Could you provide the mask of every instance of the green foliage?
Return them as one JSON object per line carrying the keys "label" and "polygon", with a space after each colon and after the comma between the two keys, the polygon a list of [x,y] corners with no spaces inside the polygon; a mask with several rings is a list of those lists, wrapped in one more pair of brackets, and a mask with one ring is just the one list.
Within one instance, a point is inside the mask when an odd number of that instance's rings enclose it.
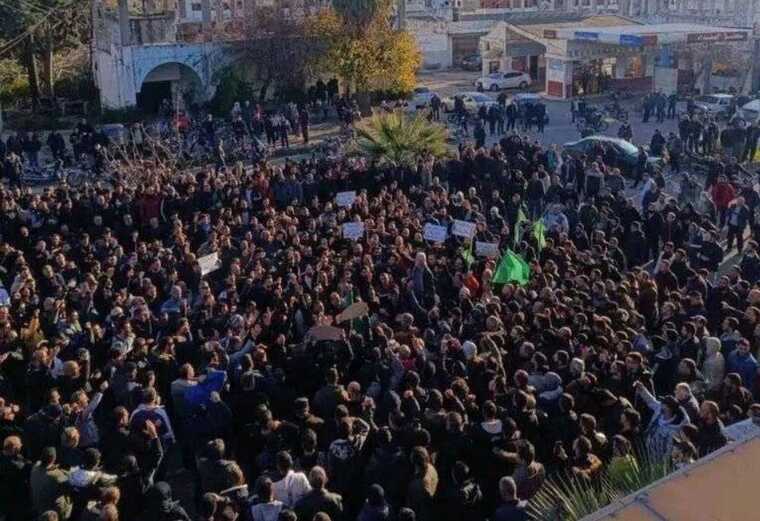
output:
{"label": "green foliage", "polygon": [[390,2],[382,0],[333,0],[332,5],[336,12],[340,15],[353,26],[359,28],[363,28],[375,17],[379,10]]}
{"label": "green foliage", "polygon": [[590,514],[606,506],[612,501],[611,490],[608,479],[604,476],[592,483],[584,479],[559,475],[548,480],[531,500],[528,506],[529,514],[537,521],[577,521]]}
{"label": "green foliage", "polygon": [[447,132],[445,127],[430,122],[421,114],[410,117],[399,110],[392,113],[376,114],[359,125],[357,129],[357,152],[367,156],[383,164],[412,166],[418,159],[428,154],[438,158],[447,155]]}
{"label": "green foliage", "polygon": [[71,127],[72,121],[38,113],[8,111],[4,123],[6,128],[15,130],[24,131],[57,130],[65,129]]}
{"label": "green foliage", "polygon": [[252,84],[244,78],[239,68],[233,66],[229,66],[218,73],[215,79],[217,84],[215,95],[210,102],[210,108],[212,112],[218,115],[228,115],[233,106],[236,101],[242,102],[245,100],[250,100],[255,98],[255,92]]}
{"label": "green foliage", "polygon": [[667,476],[673,469],[667,461],[654,459],[645,449],[640,452],[641,456],[636,461],[618,468],[618,472],[609,472],[609,465],[599,477],[592,482],[575,476],[559,475],[550,478],[530,501],[528,511],[535,521],[577,521]]}
{"label": "green foliage", "polygon": [[28,97],[29,93],[29,85],[23,68],[15,59],[0,59],[0,103],[6,106],[18,100]]}
{"label": "green foliage", "polygon": [[91,77],[85,74],[74,74],[67,75],[59,79],[55,82],[55,90],[57,98],[93,100],[98,98],[98,94],[97,89]]}
{"label": "green foliage", "polygon": [[353,21],[344,17],[336,10],[329,9],[322,12],[308,23],[309,31],[326,42],[325,50],[316,61],[319,68],[340,77],[347,89],[359,92],[367,92],[375,90],[386,90],[400,92],[408,92],[414,88],[416,81],[416,74],[422,62],[421,54],[414,37],[406,31],[399,31],[394,28],[387,13],[389,7],[383,6],[367,23],[357,30]]}

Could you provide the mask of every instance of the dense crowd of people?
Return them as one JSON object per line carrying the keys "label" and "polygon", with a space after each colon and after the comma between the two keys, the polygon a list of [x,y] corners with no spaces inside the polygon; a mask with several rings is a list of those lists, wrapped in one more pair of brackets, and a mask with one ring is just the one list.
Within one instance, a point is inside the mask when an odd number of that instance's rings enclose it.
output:
{"label": "dense crowd of people", "polygon": [[[647,456],[682,466],[729,443],[723,427],[760,413],[757,353],[760,342],[760,261],[757,242],[743,238],[756,224],[757,193],[737,182],[735,163],[715,163],[707,198],[699,204],[667,197],[657,180],[644,173],[634,196],[606,148],[574,158],[511,132],[490,148],[463,146],[455,159],[421,158],[416,166],[383,167],[361,159],[319,160],[176,171],[145,161],[141,182],[97,184],[74,189],[61,185],[37,191],[0,187],[0,520],[157,520],[347,521],[526,520],[526,505],[550,476],[566,473],[591,484],[603,473],[621,478]],[[493,283],[498,258],[474,256],[471,242],[497,243],[499,252],[511,247],[530,264],[529,283]],[[741,262],[724,273],[717,270],[736,238]],[[425,224],[444,226],[450,233],[441,243],[425,240]],[[476,223],[468,239],[451,233],[454,219]],[[365,230],[356,239],[344,238],[343,224],[362,222]],[[180,502],[170,484],[184,484]]]}

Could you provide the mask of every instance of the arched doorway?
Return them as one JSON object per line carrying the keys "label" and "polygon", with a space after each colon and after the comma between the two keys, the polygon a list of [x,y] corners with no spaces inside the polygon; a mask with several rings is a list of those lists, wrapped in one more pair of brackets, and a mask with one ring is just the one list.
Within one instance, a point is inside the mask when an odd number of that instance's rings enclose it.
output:
{"label": "arched doorway", "polygon": [[202,82],[197,73],[190,67],[184,64],[176,62],[162,64],[152,69],[146,76],[142,83],[140,91],[137,95],[137,106],[145,113],[158,113],[162,106],[168,106],[174,109],[184,109],[188,106],[200,100],[202,93]]}

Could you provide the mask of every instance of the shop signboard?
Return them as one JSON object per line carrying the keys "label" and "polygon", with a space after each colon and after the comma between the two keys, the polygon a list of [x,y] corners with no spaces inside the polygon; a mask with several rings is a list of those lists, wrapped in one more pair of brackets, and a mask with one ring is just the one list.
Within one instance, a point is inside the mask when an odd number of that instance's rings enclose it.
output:
{"label": "shop signboard", "polygon": [[621,34],[619,40],[621,45],[629,47],[640,47],[644,45],[644,40],[639,36],[635,35]]}
{"label": "shop signboard", "polygon": [[552,60],[548,63],[547,72],[547,79],[550,81],[561,82],[565,82],[565,67],[564,63],[557,60]]}
{"label": "shop signboard", "polygon": [[595,41],[599,40],[599,33],[594,32],[582,31],[574,31],[574,38],[577,40],[584,40]]}
{"label": "shop signboard", "polygon": [[642,41],[642,45],[650,47],[655,47],[658,43],[658,36],[655,34],[650,34],[646,35],[642,35],[641,37]]}
{"label": "shop signboard", "polygon": [[731,31],[729,32],[692,33],[687,35],[687,43],[699,43],[722,42],[732,42],[745,41],[749,38],[747,32],[741,31]]}

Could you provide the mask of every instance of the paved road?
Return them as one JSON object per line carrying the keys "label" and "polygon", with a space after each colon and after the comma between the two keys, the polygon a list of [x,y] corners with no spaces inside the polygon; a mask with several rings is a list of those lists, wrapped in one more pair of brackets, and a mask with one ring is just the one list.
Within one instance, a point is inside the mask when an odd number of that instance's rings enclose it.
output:
{"label": "paved road", "polygon": [[[578,139],[580,137],[575,125],[571,120],[570,101],[550,100],[545,100],[550,121],[543,135],[533,132],[527,133],[543,144],[561,144]],[[474,82],[479,76],[478,72],[458,70],[422,72],[418,77],[419,85],[427,87],[443,96],[452,96],[458,93],[474,90]],[[623,102],[623,106],[629,111],[635,143],[648,143],[655,130],[659,128],[664,133],[677,130],[676,120],[667,120],[661,124],[657,124],[652,121],[646,124],[642,123],[640,115],[636,115],[633,110],[635,102]],[[611,122],[610,127],[605,133],[616,137],[620,123]],[[609,101],[605,97],[595,99],[589,98],[589,104],[602,106]],[[494,93],[486,92],[489,97],[495,98]],[[532,91],[537,91],[542,87],[537,85]],[[516,93],[518,90],[509,90],[508,94]],[[489,144],[499,139],[489,139]]]}

